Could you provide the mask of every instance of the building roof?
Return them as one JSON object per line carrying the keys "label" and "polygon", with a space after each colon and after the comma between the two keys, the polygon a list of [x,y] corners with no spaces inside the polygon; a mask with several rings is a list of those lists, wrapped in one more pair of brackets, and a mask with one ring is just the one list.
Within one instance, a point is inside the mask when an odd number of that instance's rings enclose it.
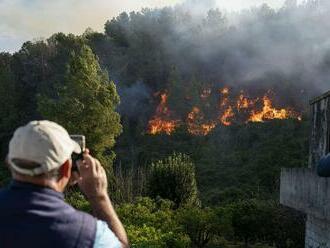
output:
{"label": "building roof", "polygon": [[315,103],[320,101],[328,97],[330,97],[330,91],[329,91],[325,93],[320,96],[315,98],[310,101],[311,106],[312,105],[315,104]]}

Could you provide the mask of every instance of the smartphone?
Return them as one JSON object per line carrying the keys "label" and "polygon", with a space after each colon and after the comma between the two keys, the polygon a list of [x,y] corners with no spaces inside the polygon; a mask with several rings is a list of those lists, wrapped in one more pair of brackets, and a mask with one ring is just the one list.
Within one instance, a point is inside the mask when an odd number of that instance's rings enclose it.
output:
{"label": "smartphone", "polygon": [[83,152],[85,151],[86,147],[86,139],[84,135],[70,135],[70,138],[79,144],[80,147],[82,152],[79,154],[73,153],[71,157],[72,157],[72,172],[79,172],[78,169],[77,165],[77,161],[82,160],[83,158]]}

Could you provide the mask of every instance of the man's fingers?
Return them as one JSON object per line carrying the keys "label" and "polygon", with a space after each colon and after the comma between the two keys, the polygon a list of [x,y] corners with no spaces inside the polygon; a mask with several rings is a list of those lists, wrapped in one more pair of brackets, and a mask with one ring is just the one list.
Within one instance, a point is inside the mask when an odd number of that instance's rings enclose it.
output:
{"label": "man's fingers", "polygon": [[96,161],[97,166],[98,170],[98,174],[102,177],[106,177],[106,173],[104,168],[101,164],[99,160],[95,159]]}
{"label": "man's fingers", "polygon": [[81,176],[84,177],[89,174],[92,174],[92,167],[91,160],[86,158],[86,156],[84,156],[84,160],[81,160],[77,161],[78,169]]}
{"label": "man's fingers", "polygon": [[96,165],[95,159],[91,156],[87,154],[84,153],[83,156],[84,160],[81,162],[84,163],[79,165],[80,169],[81,175],[88,173],[91,173],[95,175],[97,174]]}
{"label": "man's fingers", "polygon": [[72,186],[76,184],[77,184],[80,179],[80,176],[75,170],[71,175],[69,183],[70,186]]}
{"label": "man's fingers", "polygon": [[107,177],[105,169],[102,167],[101,170],[101,174],[104,179],[105,177],[105,181],[107,185]]}
{"label": "man's fingers", "polygon": [[100,170],[102,174],[102,175],[106,175],[106,173],[104,167],[100,165]]}
{"label": "man's fingers", "polygon": [[101,172],[102,167],[99,160],[95,159],[96,166],[96,170],[99,175]]}
{"label": "man's fingers", "polygon": [[87,153],[83,153],[83,160],[77,163],[79,170],[80,176],[77,182],[80,188],[87,198],[92,198],[100,196],[104,196],[107,192],[107,179],[104,168],[102,166],[99,160],[94,158]]}
{"label": "man's fingers", "polygon": [[[78,169],[80,173],[80,174],[86,172],[90,167],[88,162],[91,160],[86,157],[90,156],[89,153],[90,152],[88,148],[84,148],[86,149],[83,152],[83,160],[79,160],[77,161]],[[86,162],[87,159],[87,164]]]}
{"label": "man's fingers", "polygon": [[75,163],[77,163],[77,167],[79,172],[81,175],[84,174],[84,173],[86,170],[87,169],[84,161],[80,160],[79,160]]}

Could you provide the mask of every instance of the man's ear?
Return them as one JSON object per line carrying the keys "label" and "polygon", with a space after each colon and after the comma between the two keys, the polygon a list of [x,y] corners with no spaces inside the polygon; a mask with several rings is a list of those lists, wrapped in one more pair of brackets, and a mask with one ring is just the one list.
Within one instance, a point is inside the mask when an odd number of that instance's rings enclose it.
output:
{"label": "man's ear", "polygon": [[71,176],[71,170],[72,164],[70,160],[67,160],[61,167],[60,171],[61,173],[61,177],[63,177],[70,178]]}

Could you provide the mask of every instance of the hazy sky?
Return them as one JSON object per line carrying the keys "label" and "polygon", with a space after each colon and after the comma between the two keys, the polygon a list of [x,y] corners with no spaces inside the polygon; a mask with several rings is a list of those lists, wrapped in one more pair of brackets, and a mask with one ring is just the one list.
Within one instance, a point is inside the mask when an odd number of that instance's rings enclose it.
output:
{"label": "hazy sky", "polygon": [[[0,0],[0,51],[7,51],[12,52],[18,50],[24,41],[48,37],[55,32],[59,32],[81,34],[88,26],[98,31],[102,31],[105,21],[117,15],[123,11],[139,10],[143,7],[161,7],[180,3],[185,0]],[[218,7],[230,11],[234,11],[265,3],[269,4],[270,6],[277,7],[281,6],[285,0],[199,0],[209,2],[215,1]],[[197,1],[195,0],[186,0],[189,1]]]}

